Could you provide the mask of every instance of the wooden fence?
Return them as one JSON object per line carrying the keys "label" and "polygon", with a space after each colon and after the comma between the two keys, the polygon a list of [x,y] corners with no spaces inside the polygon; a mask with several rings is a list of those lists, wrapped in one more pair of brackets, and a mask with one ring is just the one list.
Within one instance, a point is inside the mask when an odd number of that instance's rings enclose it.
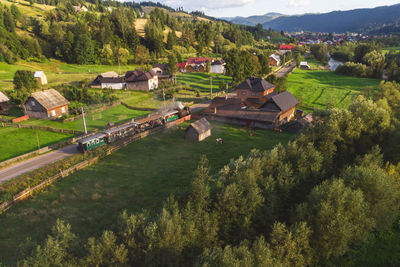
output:
{"label": "wooden fence", "polygon": [[109,146],[103,155],[92,158],[81,162],[65,170],[60,170],[60,173],[49,178],[37,185],[31,188],[30,187],[15,195],[12,199],[5,202],[0,205],[0,214],[6,211],[16,203],[32,196],[34,193],[44,189],[53,183],[60,179],[64,178],[77,171],[85,168],[97,162],[101,158],[111,154],[120,149],[135,141],[139,140],[148,136],[159,132],[166,128],[170,128],[183,122],[191,119],[191,114],[185,117],[169,123],[161,127],[160,127],[146,131],[119,141]]}

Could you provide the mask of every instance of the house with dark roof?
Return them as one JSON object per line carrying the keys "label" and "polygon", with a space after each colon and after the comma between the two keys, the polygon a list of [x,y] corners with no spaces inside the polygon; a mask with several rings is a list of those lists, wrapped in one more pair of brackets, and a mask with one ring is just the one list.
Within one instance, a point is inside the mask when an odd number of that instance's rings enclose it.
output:
{"label": "house with dark roof", "polygon": [[158,77],[159,82],[164,81],[172,81],[172,76],[168,71],[168,64],[153,64],[152,69],[152,71],[156,73]]}
{"label": "house with dark roof", "polygon": [[28,116],[32,118],[47,119],[55,119],[64,115],[68,114],[68,106],[69,102],[57,91],[53,89],[44,90],[32,93],[28,98],[24,104],[24,108],[25,112]]}
{"label": "house with dark roof", "polygon": [[125,88],[125,78],[120,76],[115,72],[113,71],[109,71],[111,72],[106,72],[101,74],[97,76],[93,82],[88,85],[92,88],[99,88],[103,89],[107,88],[112,89],[121,89]]}
{"label": "house with dark roof", "polygon": [[243,82],[237,86],[237,97],[244,103],[247,101],[256,102],[260,105],[264,104],[269,98],[268,96],[274,92],[275,86],[262,78],[250,77]]}
{"label": "house with dark roof", "polygon": [[199,142],[202,141],[208,137],[211,136],[211,124],[208,122],[206,118],[202,118],[188,126],[188,127],[185,131],[185,138],[186,140],[195,141]]}
{"label": "house with dark roof", "polygon": [[153,71],[146,71],[148,72],[136,70],[134,71],[127,71],[125,75],[126,89],[131,90],[145,90],[147,91],[157,89],[159,84],[158,75]]}
{"label": "house with dark roof", "polygon": [[298,101],[289,91],[278,93],[272,93],[267,97],[265,102],[257,106],[248,106],[246,101],[244,102],[238,98],[218,97],[213,99],[213,100],[203,113],[211,120],[216,120],[218,121],[251,127],[259,128],[272,129],[292,120],[295,112]]}

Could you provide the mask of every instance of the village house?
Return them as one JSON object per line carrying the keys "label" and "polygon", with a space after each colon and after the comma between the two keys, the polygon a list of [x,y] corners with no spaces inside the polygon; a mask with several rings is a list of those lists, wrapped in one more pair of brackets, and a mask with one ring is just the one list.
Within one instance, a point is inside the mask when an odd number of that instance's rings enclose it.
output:
{"label": "village house", "polygon": [[279,66],[280,64],[280,59],[279,55],[275,54],[271,54],[273,55],[269,56],[268,61],[270,66]]}
{"label": "village house", "polygon": [[295,48],[295,47],[294,45],[286,44],[281,44],[280,46],[280,50],[291,50]]}
{"label": "village house", "polygon": [[302,61],[301,63],[300,61],[300,69],[306,70],[310,70],[311,69],[307,62],[306,61]]}
{"label": "village house", "polygon": [[152,69],[152,71],[156,73],[158,77],[159,82],[166,81],[172,81],[172,76],[169,72],[168,74],[168,64],[153,64]]}
{"label": "village house", "polygon": [[186,69],[186,62],[181,62],[183,63],[178,63],[177,66],[179,70],[181,73],[185,73],[187,72]]}
{"label": "village house", "polygon": [[34,72],[34,78],[38,81],[39,85],[44,85],[48,83],[47,78],[47,77],[43,71],[38,71]]}
{"label": "village house", "polygon": [[244,125],[248,127],[253,127],[269,129],[273,129],[294,119],[296,107],[298,103],[297,99],[288,91],[277,93],[273,91],[275,86],[259,78],[250,78],[238,86],[237,97],[230,98],[228,97],[218,97],[213,99],[212,103],[208,106],[204,112],[205,116],[210,119],[233,124]]}
{"label": "village house", "polygon": [[226,70],[225,68],[226,64],[224,60],[217,60],[211,63],[211,73],[221,74],[225,74]]}
{"label": "village house", "polygon": [[274,92],[275,85],[272,84],[261,78],[250,77],[243,82],[237,86],[237,98],[239,98],[243,104],[245,104],[248,106],[258,106],[264,104],[268,100],[267,96]]}
{"label": "village house", "polygon": [[86,6],[81,6],[83,7],[79,6],[73,6],[75,12],[77,13],[84,12],[88,12],[88,10]]}
{"label": "village house", "polygon": [[9,102],[8,104],[9,100],[9,99],[5,94],[0,91],[0,114],[1,114],[5,115],[8,110],[10,107]]}
{"label": "village house", "polygon": [[128,71],[125,75],[126,89],[131,90],[153,90],[158,88],[159,82],[157,74],[153,71],[143,72],[145,71],[141,71],[135,70],[137,71]]}
{"label": "village house", "polygon": [[207,70],[207,64],[208,62],[212,63],[214,60],[211,58],[195,58],[191,57],[187,59],[186,66],[186,72],[206,72]]}
{"label": "village house", "polygon": [[202,141],[208,137],[211,136],[211,124],[207,121],[206,117],[201,119],[193,123],[189,126],[187,128],[185,131],[185,139],[187,140],[199,142]]}
{"label": "village house", "polygon": [[28,116],[32,118],[47,119],[55,119],[64,115],[68,114],[68,106],[69,102],[57,91],[53,89],[44,90],[32,93],[28,98],[24,104],[24,108],[25,112]]}
{"label": "village house", "polygon": [[106,72],[101,74],[97,76],[93,82],[88,85],[92,88],[97,88],[106,89],[104,88],[113,89],[121,89],[125,88],[125,82],[124,77],[119,76],[116,72],[112,71],[108,72]]}

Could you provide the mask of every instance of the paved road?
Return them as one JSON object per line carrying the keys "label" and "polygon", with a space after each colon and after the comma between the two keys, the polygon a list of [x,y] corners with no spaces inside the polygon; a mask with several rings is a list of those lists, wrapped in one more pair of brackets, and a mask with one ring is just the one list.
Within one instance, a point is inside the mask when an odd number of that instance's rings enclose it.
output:
{"label": "paved road", "polygon": [[74,144],[63,148],[59,150],[53,151],[43,155],[33,158],[0,170],[0,184],[19,176],[26,173],[40,168],[44,166],[62,159],[74,154],[78,153],[76,144]]}
{"label": "paved road", "polygon": [[281,77],[285,75],[291,71],[292,71],[292,69],[296,66],[296,62],[292,62],[292,63],[285,66],[277,72],[275,73],[276,77],[280,78]]}

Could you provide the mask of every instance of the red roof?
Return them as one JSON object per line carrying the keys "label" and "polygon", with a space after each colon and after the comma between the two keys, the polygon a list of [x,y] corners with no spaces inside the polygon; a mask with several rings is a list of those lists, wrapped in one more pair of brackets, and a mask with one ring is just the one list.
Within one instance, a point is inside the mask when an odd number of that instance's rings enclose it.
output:
{"label": "red roof", "polygon": [[291,45],[281,44],[280,46],[280,50],[292,50],[294,47],[295,46]]}
{"label": "red roof", "polygon": [[207,57],[199,58],[195,58],[191,57],[187,59],[187,64],[199,64],[204,63],[208,61],[213,61],[213,58],[205,58]]}
{"label": "red roof", "polygon": [[186,63],[177,63],[178,68],[180,69],[184,69],[186,67]]}

